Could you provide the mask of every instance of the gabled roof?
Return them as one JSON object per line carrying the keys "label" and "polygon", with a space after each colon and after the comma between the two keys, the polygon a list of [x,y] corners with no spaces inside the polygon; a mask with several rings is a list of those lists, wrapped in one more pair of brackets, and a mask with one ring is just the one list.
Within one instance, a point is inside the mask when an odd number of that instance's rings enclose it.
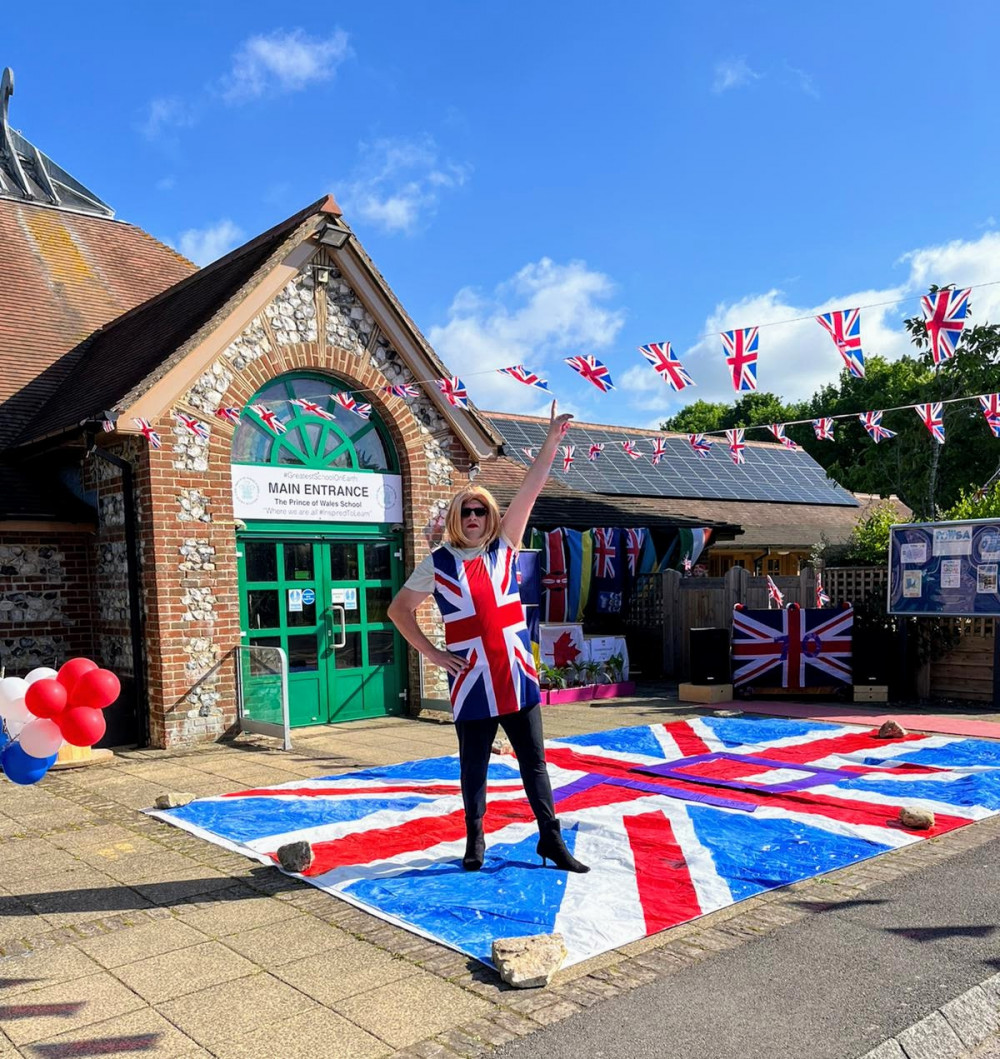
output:
{"label": "gabled roof", "polygon": [[[803,450],[791,451],[777,444],[747,442],[746,462],[740,466],[733,465],[724,439],[716,438],[707,458],[703,459],[694,452],[686,435],[628,427],[575,422],[566,442],[575,446],[575,458],[568,472],[557,472],[559,479],[571,489],[594,494],[729,501],[779,502],[787,504],[831,505],[857,508],[854,496],[828,477],[822,467]],[[527,465],[524,448],[538,449],[544,440],[548,421],[538,417],[486,412],[487,418],[504,439],[504,455]],[[652,442],[664,438],[666,455],[658,466],[651,465]],[[634,460],[623,451],[624,440],[634,440],[643,458]],[[602,443],[605,447],[597,461],[587,460],[587,449],[592,442]]]}

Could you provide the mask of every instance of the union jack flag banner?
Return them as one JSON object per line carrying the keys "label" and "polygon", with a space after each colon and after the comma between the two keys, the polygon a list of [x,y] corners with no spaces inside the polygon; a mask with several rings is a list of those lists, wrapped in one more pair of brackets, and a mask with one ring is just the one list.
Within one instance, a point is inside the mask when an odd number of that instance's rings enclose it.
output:
{"label": "union jack flag banner", "polygon": [[333,395],[333,400],[347,411],[356,412],[358,407],[358,402],[350,392],[341,392]]}
{"label": "union jack flag banner", "polygon": [[860,309],[849,309],[821,314],[815,318],[829,333],[842,357],[852,377],[865,378],[864,356],[861,345],[860,328]]}
{"label": "union jack flag banner", "polygon": [[979,396],[979,401],[983,409],[984,415],[991,430],[995,437],[1000,437],[1000,393]]}
{"label": "union jack flag banner", "polygon": [[203,440],[208,439],[210,435],[209,428],[195,417],[178,411],[174,411],[174,417],[178,423],[195,436]]}
{"label": "union jack flag banner", "polygon": [[[682,720],[548,740],[545,757],[567,848],[593,869],[583,877],[542,867],[534,851],[538,833],[512,755],[493,755],[489,761],[485,869],[477,874],[459,870],[466,839],[457,755],[387,765],[200,799],[150,815],[269,867],[276,867],[278,848],[291,841],[308,840],[315,859],[300,879],[360,909],[488,964],[495,938],[559,932],[566,942],[569,966],[762,893],[925,840],[997,814],[1000,758],[995,742],[916,733],[885,740],[872,728],[808,720],[692,716]],[[934,827],[921,833],[897,826],[899,810],[904,804],[933,811]]]}
{"label": "union jack flag banner", "polygon": [[102,432],[114,432],[116,428],[116,420],[104,419],[102,422]]}
{"label": "union jack flag banner", "polygon": [[612,529],[596,528],[594,532],[594,553],[595,573],[598,578],[615,578],[615,561],[617,554],[615,543],[615,534]]}
{"label": "union jack flag banner", "polygon": [[732,460],[737,465],[743,465],[745,462],[745,452],[746,444],[744,440],[744,430],[740,428],[726,430],[726,435]]}
{"label": "union jack flag banner", "polygon": [[588,461],[597,461],[603,451],[604,447],[604,443],[591,443],[588,452]]}
{"label": "union jack flag banner", "polygon": [[563,446],[563,470],[568,471],[574,459],[575,446]]}
{"label": "union jack flag banner", "polygon": [[565,363],[585,379],[590,382],[603,392],[607,392],[614,389],[609,369],[592,355],[581,355],[564,359]]}
{"label": "union jack flag banner", "polygon": [[881,426],[882,411],[869,411],[859,415],[860,421],[875,443],[896,436],[896,433]]}
{"label": "union jack flag banner", "polygon": [[833,430],[834,420],[830,417],[812,420],[816,440],[834,440]]}
{"label": "union jack flag banner", "polygon": [[153,449],[161,449],[161,444],[160,435],[153,429],[151,424],[148,420],[141,418],[133,418],[133,422],[138,428]]}
{"label": "union jack flag banner", "polygon": [[302,398],[292,399],[290,403],[300,408],[307,414],[312,415],[327,420],[335,420],[335,416],[323,408],[316,402]]}
{"label": "union jack flag banner", "polygon": [[459,377],[449,377],[437,381],[437,386],[451,405],[464,408],[468,407],[468,396],[465,385]]}
{"label": "union jack flag banner", "polygon": [[775,686],[788,689],[803,689],[852,683],[852,607],[832,611],[802,608],[794,605],[788,609],[761,611],[734,608],[732,642],[734,686]]}
{"label": "union jack flag banner", "polygon": [[530,447],[528,448],[523,448],[522,451],[526,457],[530,460],[534,460],[534,448]]}
{"label": "union jack flag banner", "polygon": [[504,368],[497,369],[499,373],[507,375],[524,384],[538,388],[543,390],[549,392],[547,381],[528,369],[523,365],[516,365]]}
{"label": "union jack flag banner", "polygon": [[634,442],[630,440],[626,440],[622,442],[623,451],[630,457],[635,460],[642,459],[642,455],[639,451]]}
{"label": "union jack flag banner", "polygon": [[639,351],[645,359],[651,363],[658,374],[676,391],[680,391],[689,386],[695,385],[692,378],[673,352],[669,342],[645,344],[638,347]]}
{"label": "union jack flag banner", "polygon": [[625,530],[625,546],[628,568],[630,575],[635,578],[638,567],[646,531],[642,528]]}
{"label": "union jack flag banner", "polygon": [[943,402],[931,403],[914,405],[916,412],[935,440],[940,444],[945,444],[945,428],[943,422]]}
{"label": "union jack flag banner", "polygon": [[926,320],[926,326],[931,346],[931,351],[935,366],[954,356],[967,313],[971,288],[962,290],[941,290],[921,297],[921,304]]}
{"label": "union jack flag banner", "polygon": [[417,386],[409,384],[399,384],[385,387],[386,392],[403,399],[411,399],[419,396],[420,392]]}
{"label": "union jack flag banner", "polygon": [[757,387],[758,327],[734,330],[721,333],[727,364],[730,369],[734,391],[754,391]]}
{"label": "union jack flag banner", "polygon": [[708,458],[709,452],[712,446],[711,442],[705,438],[704,434],[688,434],[689,443],[696,454],[701,458]]}
{"label": "union jack flag banner", "polygon": [[666,440],[663,438],[658,438],[652,442],[653,446],[653,452],[651,457],[651,461],[654,466],[658,466],[666,454]]}
{"label": "union jack flag banner", "polygon": [[364,420],[370,420],[372,412],[372,405],[369,403],[358,403],[353,411]]}
{"label": "union jack flag banner", "polygon": [[821,608],[830,604],[831,599],[824,589],[820,577],[817,577],[815,589],[816,601],[816,607]]}
{"label": "union jack flag banner", "polygon": [[767,577],[767,588],[769,600],[769,605],[773,601],[779,609],[783,607],[784,601],[783,595],[769,574]]}
{"label": "union jack flag banner", "polygon": [[777,440],[781,442],[785,447],[791,450],[797,450],[798,446],[795,442],[787,437],[785,433],[785,424],[773,423],[769,425],[769,429]]}
{"label": "union jack flag banner", "polygon": [[274,434],[279,435],[286,432],[286,426],[278,417],[277,412],[262,404],[255,404],[250,407],[260,418],[268,429],[270,429]]}
{"label": "union jack flag banner", "polygon": [[239,424],[242,410],[238,407],[221,407],[215,410],[214,415],[224,421],[237,425]]}

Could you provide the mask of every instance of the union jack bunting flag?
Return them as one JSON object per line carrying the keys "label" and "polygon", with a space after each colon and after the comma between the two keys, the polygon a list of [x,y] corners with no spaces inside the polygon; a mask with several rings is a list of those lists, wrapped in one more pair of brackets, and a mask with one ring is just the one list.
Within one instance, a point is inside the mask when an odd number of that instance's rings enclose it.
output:
{"label": "union jack bunting flag", "polygon": [[116,421],[111,419],[104,419],[102,422],[102,432],[113,432],[116,428]]}
{"label": "union jack bunting flag", "polygon": [[524,448],[521,450],[526,457],[530,460],[534,460],[534,448],[530,447],[528,448]]}
{"label": "union jack bunting flag", "polygon": [[210,433],[208,427],[197,418],[175,410],[174,416],[178,423],[195,436],[203,440],[208,439]]}
{"label": "union jack bunting flag", "polygon": [[564,472],[569,470],[570,466],[574,461],[575,446],[563,446],[562,450],[563,454],[563,468]]}
{"label": "union jack bunting flag", "polygon": [[734,330],[720,333],[726,354],[726,361],[729,366],[734,390],[739,391],[754,391],[757,387],[758,327]]}
{"label": "union jack bunting flag", "polygon": [[773,601],[777,607],[782,608],[784,601],[783,595],[769,574],[767,577],[767,588],[769,600],[769,604]]}
{"label": "union jack bunting flag", "polygon": [[242,410],[238,407],[221,407],[215,410],[214,415],[220,419],[235,425],[239,424]]}
{"label": "union jack bunting flag", "polygon": [[833,440],[833,431],[834,419],[829,417],[812,420],[816,440]]}
{"label": "union jack bunting flag", "polygon": [[656,372],[676,391],[680,391],[689,386],[695,385],[691,377],[673,352],[670,342],[644,344],[637,348],[643,357],[652,364]]}
{"label": "union jack bunting flag", "polygon": [[945,428],[943,422],[943,402],[931,403],[914,405],[916,412],[935,440],[940,444],[945,444]]}
{"label": "union jack bunting flag", "polygon": [[588,461],[597,461],[604,449],[604,443],[590,443],[588,454]]}
{"label": "union jack bunting flag", "polygon": [[637,571],[642,549],[645,531],[644,529],[625,529],[625,548],[628,568],[630,575],[634,577]]}
{"label": "union jack bunting flag", "polygon": [[448,676],[455,721],[482,719],[512,713],[540,702],[538,680],[518,584],[515,550],[501,540],[493,542],[484,554],[463,561],[446,547],[432,551],[435,583],[434,595],[442,616],[448,650],[466,658],[466,668],[457,676]]}
{"label": "union jack bunting flag", "polygon": [[653,452],[651,457],[651,461],[654,466],[658,466],[666,454],[666,440],[663,438],[657,438],[652,442],[653,446]]}
{"label": "union jack bunting flag", "polygon": [[819,577],[817,577],[815,590],[816,604],[816,608],[822,608],[830,604],[831,598],[826,592]]}
{"label": "union jack bunting flag", "polygon": [[267,428],[271,430],[274,434],[279,435],[286,432],[286,426],[278,417],[278,413],[267,406],[262,404],[255,404],[250,407],[259,417]]}
{"label": "union jack bunting flag", "polygon": [[864,356],[861,345],[860,328],[860,308],[826,313],[815,318],[829,333],[842,357],[851,375],[857,378],[865,378]]}
{"label": "union jack bunting flag", "polygon": [[822,610],[794,607],[775,611],[733,610],[733,684],[739,687],[755,684],[797,689],[852,683],[851,665],[853,609],[849,607],[828,613]]}
{"label": "union jack bunting flag", "polygon": [[148,420],[141,418],[133,418],[133,422],[138,428],[153,449],[161,449],[161,444],[160,435],[153,429],[151,424]]}
{"label": "union jack bunting flag", "polygon": [[639,451],[634,442],[630,440],[626,440],[622,442],[623,451],[631,458],[635,460],[642,459],[642,455]]}
{"label": "union jack bunting flag", "polygon": [[781,442],[786,448],[793,450],[797,450],[798,446],[795,442],[787,437],[785,433],[785,424],[773,423],[769,425],[769,429],[777,440]]}
{"label": "union jack bunting flag", "polygon": [[364,420],[369,420],[372,413],[372,405],[369,403],[358,403],[353,411]]}
{"label": "union jack bunting flag", "polygon": [[701,458],[708,458],[709,452],[713,444],[702,434],[688,434],[689,443],[694,452]]}
{"label": "union jack bunting flag", "polygon": [[607,392],[614,389],[609,369],[592,355],[581,355],[564,359],[565,363],[585,379],[590,382],[603,392]]}
{"label": "union jack bunting flag", "polygon": [[516,365],[509,367],[498,369],[499,373],[507,375],[524,384],[538,388],[548,392],[549,388],[546,380],[528,369],[523,365]]}
{"label": "union jack bunting flag", "polygon": [[410,399],[419,396],[420,391],[417,386],[409,384],[399,384],[385,387],[385,392],[403,399]]}
{"label": "union jack bunting flag", "polygon": [[1000,393],[983,395],[978,398],[989,426],[994,436],[1000,437]]}
{"label": "union jack bunting flag", "polygon": [[316,402],[302,398],[292,399],[290,403],[300,408],[307,414],[312,415],[327,420],[335,420],[335,416],[323,408]]}
{"label": "union jack bunting flag", "polygon": [[745,462],[745,452],[746,444],[744,440],[744,430],[740,428],[726,430],[726,434],[732,461],[737,465],[743,465]]}
{"label": "union jack bunting flag", "polygon": [[954,356],[967,314],[971,288],[960,290],[942,290],[923,296],[921,300],[933,359],[936,365]]}
{"label": "union jack bunting flag", "polygon": [[437,384],[440,390],[451,405],[464,408],[468,407],[468,395],[464,384],[460,378],[454,376],[438,380]]}
{"label": "union jack bunting flag", "polygon": [[869,411],[859,415],[859,419],[862,424],[875,443],[896,436],[896,432],[889,430],[881,425],[882,411]]}
{"label": "union jack bunting flag", "polygon": [[[512,755],[493,755],[489,761],[484,871],[460,871],[466,836],[457,755],[398,763],[203,798],[151,816],[274,869],[280,846],[299,839],[310,843],[314,861],[298,878],[331,896],[490,965],[492,939],[510,935],[560,934],[565,939],[567,967],[767,891],[911,845],[996,814],[996,743],[921,732],[884,740],[869,726],[763,717],[688,716],[681,720],[550,739],[544,748],[556,807],[568,849],[593,869],[582,886],[564,872],[540,870],[536,826]],[[899,827],[895,820],[904,804],[933,810],[934,826],[924,833]]]}
{"label": "union jack bunting flag", "polygon": [[596,576],[600,578],[615,578],[615,563],[617,550],[615,546],[615,536],[613,531],[609,529],[597,528],[594,531],[594,559]]}

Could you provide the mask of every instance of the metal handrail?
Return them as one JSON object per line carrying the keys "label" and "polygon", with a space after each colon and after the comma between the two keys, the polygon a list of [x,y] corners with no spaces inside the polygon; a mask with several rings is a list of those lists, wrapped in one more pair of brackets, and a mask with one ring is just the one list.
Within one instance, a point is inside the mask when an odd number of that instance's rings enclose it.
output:
{"label": "metal handrail", "polygon": [[246,716],[244,706],[242,665],[238,662],[240,649],[252,650],[255,645],[249,644],[236,644],[235,648],[237,652],[236,678],[237,696],[237,720],[241,731],[270,736],[282,739],[282,750],[291,750],[289,699],[289,662],[285,648],[270,646],[266,649],[278,652],[281,662],[281,691],[283,724],[279,726],[275,723],[255,720]]}

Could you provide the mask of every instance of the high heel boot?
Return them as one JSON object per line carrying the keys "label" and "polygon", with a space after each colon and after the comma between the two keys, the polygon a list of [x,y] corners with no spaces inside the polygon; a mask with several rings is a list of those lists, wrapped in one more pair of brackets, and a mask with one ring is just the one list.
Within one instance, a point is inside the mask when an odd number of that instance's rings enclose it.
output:
{"label": "high heel boot", "polygon": [[463,869],[467,871],[479,871],[483,864],[485,853],[485,840],[482,820],[472,820],[466,819],[467,841],[466,848],[462,863]]}
{"label": "high heel boot", "polygon": [[555,867],[567,871],[579,873],[585,873],[590,871],[589,867],[574,858],[567,848],[561,834],[560,822],[556,820],[540,826],[540,835],[536,849],[537,854],[542,858],[544,867],[548,859],[552,860]]}

